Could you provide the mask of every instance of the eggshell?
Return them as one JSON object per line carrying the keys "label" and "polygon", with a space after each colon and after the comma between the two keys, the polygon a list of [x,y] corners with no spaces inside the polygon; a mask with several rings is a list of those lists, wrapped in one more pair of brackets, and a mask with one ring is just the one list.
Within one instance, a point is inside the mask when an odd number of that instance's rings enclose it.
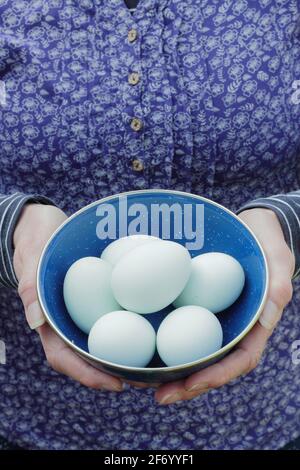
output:
{"label": "eggshell", "polygon": [[68,270],[64,280],[63,291],[64,299],[66,307],[72,319],[81,330],[88,334],[94,323],[103,315],[114,310],[119,310],[120,306],[114,297],[111,288],[111,280],[112,268],[109,263],[96,257],[85,257],[76,261]]}
{"label": "eggshell", "polygon": [[184,364],[198,360],[211,354],[220,349],[222,345],[223,335],[221,324],[215,315],[207,309],[196,306],[185,306],[172,311],[162,322],[159,327],[157,334],[157,349],[160,357],[167,366],[174,366]]}
{"label": "eggshell", "polygon": [[173,305],[177,308],[186,305],[198,305],[206,308],[214,313],[217,313],[227,308],[234,303],[241,293],[245,282],[245,276],[243,268],[237,260],[231,256],[224,253],[212,252],[200,255],[192,259],[192,269],[190,278],[183,291],[175,301]]}
{"label": "eggshell", "polygon": [[191,259],[189,253],[184,247],[177,243],[169,241],[162,241],[159,243],[152,243],[137,247],[121,258],[114,268],[112,274],[112,289],[115,297],[121,306],[127,310],[143,314],[155,312],[161,310],[174,301],[187,283],[191,269]]}
{"label": "eggshell", "polygon": [[103,316],[95,323],[90,332],[88,343],[88,348],[90,353],[98,358],[117,364],[134,367],[145,367],[153,357],[155,350],[156,337],[154,328],[146,318],[130,311],[114,311]]}
{"label": "eggshell", "polygon": [[123,237],[114,241],[107,246],[103,251],[100,258],[108,262],[113,266],[115,266],[122,256],[126,254],[136,247],[141,246],[145,244],[153,242],[162,241],[162,240],[156,237],[148,235],[133,235],[131,236]]}

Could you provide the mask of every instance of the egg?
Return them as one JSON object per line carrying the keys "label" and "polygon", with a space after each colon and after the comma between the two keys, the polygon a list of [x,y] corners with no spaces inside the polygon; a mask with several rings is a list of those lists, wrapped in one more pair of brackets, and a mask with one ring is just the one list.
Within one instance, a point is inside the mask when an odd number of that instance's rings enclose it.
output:
{"label": "egg", "polygon": [[148,235],[133,235],[131,236],[123,237],[114,241],[107,246],[103,251],[100,258],[108,262],[113,266],[117,265],[116,264],[123,255],[126,254],[133,249],[139,246],[152,242],[163,241],[156,237]]}
{"label": "egg", "polygon": [[177,243],[169,241],[162,241],[159,243],[151,243],[135,248],[121,258],[114,268],[112,274],[111,280],[113,293],[117,301],[124,309],[143,314],[155,312],[164,308],[173,302],[186,285],[191,271],[191,259],[189,253],[184,247]]}
{"label": "egg", "polygon": [[184,289],[174,303],[176,308],[187,305],[198,305],[206,308],[214,313],[217,313],[227,308],[234,303],[241,293],[245,282],[245,276],[244,271],[240,263],[233,257],[224,253],[212,252],[200,255],[192,259],[192,269],[190,278]]}
{"label": "egg", "polygon": [[114,311],[103,316],[95,323],[90,332],[88,340],[88,349],[90,353],[98,358],[121,365],[133,367],[145,367],[151,360],[154,354],[156,345],[156,337],[154,328],[146,318],[133,312],[127,311]]}
{"label": "egg", "polygon": [[223,335],[221,324],[215,315],[207,309],[197,306],[186,306],[174,310],[166,316],[160,325],[157,334],[157,349],[160,357],[167,366],[175,366],[192,362],[198,360],[215,352],[220,349],[222,345]]}
{"label": "egg", "polygon": [[66,307],[72,319],[79,328],[84,332],[88,334],[94,323],[103,315],[107,313],[121,308],[119,304],[114,298],[111,287],[111,280],[112,268],[109,263],[96,257],[84,257],[73,263],[67,272],[64,280],[63,289],[63,294]]}

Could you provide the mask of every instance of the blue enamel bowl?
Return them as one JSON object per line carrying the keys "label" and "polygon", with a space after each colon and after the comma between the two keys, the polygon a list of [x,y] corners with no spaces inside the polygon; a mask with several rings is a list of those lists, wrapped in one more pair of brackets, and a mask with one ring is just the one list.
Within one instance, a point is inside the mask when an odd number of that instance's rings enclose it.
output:
{"label": "blue enamel bowl", "polygon": [[[255,236],[235,214],[222,206],[203,197],[177,191],[161,190],[142,190],[111,196],[94,202],[75,213],[58,228],[46,245],[40,259],[37,275],[38,296],[41,307],[49,324],[62,339],[80,356],[97,368],[124,379],[145,382],[167,382],[183,378],[222,359],[247,334],[257,321],[265,303],[268,286],[268,268],[263,250]],[[88,337],[74,324],[65,307],[63,296],[63,280],[68,269],[77,259],[88,256],[99,256],[106,246],[116,238],[126,235],[126,229],[132,235],[132,225],[142,233],[154,233],[159,236],[182,244],[188,248],[192,257],[207,252],[223,252],[233,256],[240,262],[244,270],[246,279],[242,294],[234,304],[226,310],[218,314],[223,330],[223,346],[215,353],[190,363],[167,368],[156,354],[149,365],[145,368],[124,366],[99,359],[88,353],[87,343]],[[161,207],[168,210],[176,204],[176,221],[171,209],[169,220],[166,214],[154,224],[152,211],[153,207]],[[147,318],[157,330],[161,321],[172,308],[168,306],[165,310],[147,315]],[[108,205],[112,225],[110,229],[109,238],[105,238],[105,219],[108,215]],[[182,214],[182,225],[177,221]],[[139,228],[137,222],[137,214],[140,222]]]}

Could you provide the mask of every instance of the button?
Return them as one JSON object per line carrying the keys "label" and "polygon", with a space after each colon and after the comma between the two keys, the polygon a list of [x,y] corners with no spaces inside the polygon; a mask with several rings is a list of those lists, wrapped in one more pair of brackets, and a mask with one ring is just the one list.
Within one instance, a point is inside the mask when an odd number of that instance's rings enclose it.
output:
{"label": "button", "polygon": [[141,130],[142,126],[143,125],[141,120],[140,119],[135,117],[135,118],[132,119],[131,123],[131,127],[134,131],[138,131]]}
{"label": "button", "polygon": [[129,74],[128,79],[129,84],[134,85],[135,85],[139,82],[140,78],[140,77],[139,73],[135,72],[133,72]]}
{"label": "button", "polygon": [[132,166],[133,170],[139,172],[143,171],[144,167],[143,162],[137,159],[136,159],[132,161]]}
{"label": "button", "polygon": [[137,39],[137,30],[135,29],[130,29],[128,32],[128,40],[131,44],[132,43]]}

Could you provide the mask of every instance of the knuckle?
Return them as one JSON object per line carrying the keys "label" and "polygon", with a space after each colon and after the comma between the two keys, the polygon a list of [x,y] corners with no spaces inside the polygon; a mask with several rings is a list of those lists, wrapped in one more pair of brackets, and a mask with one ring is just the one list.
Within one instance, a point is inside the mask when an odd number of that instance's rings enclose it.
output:
{"label": "knuckle", "polygon": [[19,283],[18,288],[18,294],[21,296],[26,292],[29,290],[33,289],[33,287],[34,287],[31,279],[23,278],[22,278]]}
{"label": "knuckle", "polygon": [[243,368],[243,370],[241,374],[242,375],[248,374],[254,367],[252,366],[254,365],[252,359],[252,357],[248,350],[244,349],[240,349],[240,352],[243,354],[242,359],[243,363],[245,364]]}
{"label": "knuckle", "polygon": [[54,351],[51,350],[46,352],[46,358],[49,364],[53,370],[57,372],[61,372],[60,362],[58,356]]}
{"label": "knuckle", "polygon": [[240,375],[242,376],[247,374],[253,370],[257,367],[260,361],[262,354],[262,352],[257,350],[258,351],[250,351],[246,349],[242,348],[241,347],[239,352],[243,354],[242,359],[242,361],[244,365],[243,370]]}
{"label": "knuckle", "polygon": [[259,351],[257,351],[249,355],[249,371],[251,371],[255,369],[258,365],[261,359],[261,352]]}
{"label": "knuckle", "polygon": [[36,288],[32,280],[30,279],[25,278],[20,280],[18,287],[18,293],[22,300],[24,304],[25,308],[27,308],[29,304],[33,302],[36,298]]}
{"label": "knuckle", "polygon": [[227,368],[220,363],[219,365],[218,363],[218,369],[220,370],[216,370],[216,375],[217,379],[215,383],[213,384],[215,388],[218,388],[229,382],[230,379],[229,374]]}
{"label": "knuckle", "polygon": [[85,366],[82,371],[80,375],[79,382],[83,385],[90,388],[100,389],[101,387],[101,383],[100,383],[98,375],[92,370],[94,369],[86,368],[86,366]]}
{"label": "knuckle", "polygon": [[271,289],[270,296],[274,301],[277,305],[283,307],[291,301],[293,294],[293,288],[291,280],[287,279],[280,282],[278,282],[274,283]]}
{"label": "knuckle", "polygon": [[229,375],[226,371],[227,370],[224,370],[222,376],[221,374],[220,379],[217,384],[217,387],[220,387],[228,383],[231,379]]}
{"label": "knuckle", "polygon": [[100,385],[98,380],[94,377],[86,376],[82,378],[81,377],[80,382],[81,384],[89,388],[97,389],[101,388],[101,385]]}

